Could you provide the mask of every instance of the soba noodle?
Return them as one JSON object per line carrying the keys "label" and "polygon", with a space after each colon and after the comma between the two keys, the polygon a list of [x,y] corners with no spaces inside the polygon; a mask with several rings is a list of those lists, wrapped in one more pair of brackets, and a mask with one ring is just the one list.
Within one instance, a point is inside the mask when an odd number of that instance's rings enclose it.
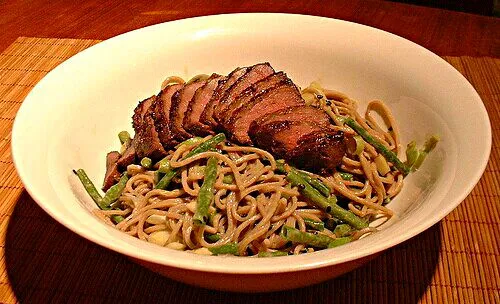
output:
{"label": "soba noodle", "polygon": [[[180,174],[172,182],[167,190],[153,189],[157,180],[154,169],[149,170],[137,165],[131,165],[126,169],[130,177],[123,192],[112,210],[94,210],[98,216],[121,231],[146,241],[178,250],[187,250],[202,254],[213,254],[209,249],[236,243],[238,256],[250,256],[265,252],[285,252],[289,254],[312,252],[318,248],[299,242],[290,242],[283,237],[282,231],[284,226],[295,228],[303,232],[309,231],[335,239],[347,236],[353,240],[376,230],[372,228],[358,230],[352,229],[340,236],[335,227],[341,223],[326,212],[315,207],[288,182],[285,175],[276,171],[276,161],[270,153],[254,147],[238,146],[225,141],[214,150],[183,159],[196,145],[182,144],[168,154],[171,167],[180,170]],[[373,146],[358,138],[344,157],[338,171],[326,176],[312,175],[326,184],[339,199],[339,203],[356,215],[368,221],[381,217],[390,218],[394,213],[385,205],[400,192],[403,184],[403,174],[381,156]],[[324,89],[315,83],[301,91],[307,104],[323,109],[335,123],[334,128],[343,131],[350,137],[357,135],[352,129],[342,123],[341,117],[351,117],[374,137],[391,150],[397,152],[400,148],[399,130],[393,115],[383,102],[376,100],[370,102],[364,115],[359,114],[356,102],[340,92]],[[210,156],[218,160],[214,200],[209,209],[209,219],[206,225],[196,225],[193,221],[199,191],[204,179],[204,169]],[[324,229],[311,229],[311,222],[325,223]],[[109,218],[114,215],[120,215],[125,219],[117,224]],[[373,113],[379,114],[386,126],[378,125]],[[183,81],[173,77],[168,81]],[[200,141],[210,140],[209,136]]]}

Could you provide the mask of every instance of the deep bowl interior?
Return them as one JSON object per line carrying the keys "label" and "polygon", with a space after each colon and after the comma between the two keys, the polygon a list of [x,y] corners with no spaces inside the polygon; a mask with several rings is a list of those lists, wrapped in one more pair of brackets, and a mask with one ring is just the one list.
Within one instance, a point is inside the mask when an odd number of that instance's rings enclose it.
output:
{"label": "deep bowl interior", "polygon": [[[25,100],[16,118],[13,134],[13,155],[18,172],[28,191],[41,207],[69,229],[103,246],[144,261],[188,269],[230,273],[270,273],[303,270],[354,260],[393,246],[419,233],[438,221],[456,207],[472,189],[484,170],[491,146],[490,124],[482,102],[472,87],[458,72],[436,55],[415,44],[394,35],[368,27],[343,21],[308,16],[275,14],[239,14],[204,17],[165,23],[124,34],[94,46],[63,63],[40,82]],[[341,91],[359,101],[361,112],[369,100],[380,99],[387,103],[398,119],[403,143],[415,139],[421,144],[429,134],[439,134],[442,140],[420,170],[406,179],[403,191],[389,206],[396,211],[396,216],[382,227],[380,232],[342,247],[304,255],[265,259],[245,259],[234,257],[197,256],[152,245],[121,233],[101,222],[90,213],[94,205],[72,173],[73,168],[85,168],[91,178],[100,184],[104,174],[106,153],[119,148],[116,134],[123,129],[131,131],[131,115],[138,101],[157,93],[164,78],[170,75],[189,77],[199,73],[228,73],[237,66],[245,66],[268,60],[276,70],[284,70],[298,86],[305,86],[317,79],[326,87]]]}

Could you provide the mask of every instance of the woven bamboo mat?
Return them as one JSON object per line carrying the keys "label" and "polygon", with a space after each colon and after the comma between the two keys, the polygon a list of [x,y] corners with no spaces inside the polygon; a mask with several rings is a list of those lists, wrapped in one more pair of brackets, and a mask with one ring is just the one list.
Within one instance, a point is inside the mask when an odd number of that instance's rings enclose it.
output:
{"label": "woven bamboo mat", "polygon": [[136,265],[125,258],[81,238],[56,222],[37,206],[24,189],[13,166],[10,149],[12,123],[23,100],[34,85],[53,68],[73,55],[99,41],[91,40],[27,38],[19,38],[0,55],[0,303],[28,303],[129,302],[133,303],[169,301],[176,303],[191,303],[201,301],[205,303],[237,302],[248,303],[362,303],[366,302],[389,303],[500,303],[500,242],[497,238],[500,224],[500,60],[489,58],[451,57],[445,58],[471,82],[480,94],[489,113],[493,128],[493,145],[491,157],[483,177],[473,191],[460,206],[442,221],[418,236],[386,252],[367,265],[341,277],[313,286],[292,291],[263,294],[237,294],[206,290],[189,286],[167,279]]}

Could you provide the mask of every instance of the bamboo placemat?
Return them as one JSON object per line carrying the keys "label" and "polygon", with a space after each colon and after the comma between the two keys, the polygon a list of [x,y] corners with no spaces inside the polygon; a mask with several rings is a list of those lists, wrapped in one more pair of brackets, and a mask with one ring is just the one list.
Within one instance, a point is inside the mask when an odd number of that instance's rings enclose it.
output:
{"label": "bamboo placemat", "polygon": [[100,41],[93,40],[30,38],[20,37],[0,55],[0,299],[2,303],[29,303],[126,302],[134,303],[167,301],[175,303],[235,303],[362,303],[366,302],[389,303],[500,303],[500,250],[497,235],[500,230],[500,60],[491,58],[449,57],[445,58],[472,83],[481,96],[489,113],[493,129],[493,145],[491,157],[485,172],[479,183],[461,205],[442,221],[418,236],[386,252],[367,265],[341,277],[313,286],[291,291],[261,294],[238,294],[200,289],[172,281],[138,266],[122,256],[82,239],[53,220],[33,201],[24,189],[13,166],[10,149],[12,124],[17,111],[27,94],[40,79],[60,63],[82,50]]}

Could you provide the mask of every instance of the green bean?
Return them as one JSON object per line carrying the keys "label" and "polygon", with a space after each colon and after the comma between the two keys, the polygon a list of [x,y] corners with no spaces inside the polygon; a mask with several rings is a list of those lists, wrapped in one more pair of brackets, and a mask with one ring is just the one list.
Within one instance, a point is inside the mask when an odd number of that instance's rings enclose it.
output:
{"label": "green bean", "polygon": [[269,251],[267,252],[259,252],[258,255],[259,258],[264,257],[272,257],[283,256],[287,256],[288,254],[288,252],[282,251],[273,251],[269,252]]}
{"label": "green bean", "polygon": [[238,255],[238,244],[236,243],[229,243],[220,246],[209,248],[209,251],[216,255],[228,254],[237,255]]}
{"label": "green bean", "polygon": [[204,180],[202,186],[200,187],[197,199],[197,203],[195,213],[193,217],[193,221],[195,225],[205,225],[207,221],[209,208],[214,198],[214,186],[217,176],[217,167],[218,159],[215,157],[210,157],[207,162],[204,172]]}
{"label": "green bean", "polygon": [[363,139],[359,136],[355,136],[352,138],[356,141],[355,142],[356,147],[354,153],[356,155],[360,155],[363,151],[365,147],[365,143]]}
{"label": "green bean", "polygon": [[126,219],[122,216],[120,215],[111,215],[111,219],[117,224],[124,220]]}
{"label": "green bean", "polygon": [[323,231],[325,227],[324,223],[321,221],[315,221],[313,220],[308,218],[304,218],[304,221],[307,226],[311,228],[319,231]]}
{"label": "green bean", "polygon": [[234,176],[231,174],[227,175],[225,175],[223,179],[223,183],[226,184],[232,184],[234,181]]}
{"label": "green bean", "polygon": [[195,145],[201,142],[203,138],[199,137],[192,137],[194,138],[190,138],[186,140],[180,144],[179,144],[178,148],[179,147],[183,145]]}
{"label": "green bean", "polygon": [[154,171],[153,180],[154,178],[154,183],[156,184],[160,181],[164,174],[162,173],[158,170],[156,171]]}
{"label": "green bean", "polygon": [[333,231],[334,233],[337,237],[341,237],[345,236],[351,231],[351,227],[347,224],[339,224],[341,225],[337,225]]}
{"label": "green bean", "polygon": [[212,243],[217,242],[221,238],[220,234],[207,234],[206,236],[205,234],[205,239],[210,242]]}
{"label": "green bean", "polygon": [[[95,186],[92,182],[88,177],[86,173],[83,169],[79,169],[77,170],[73,170],[73,171],[79,178],[82,184],[88,193],[97,205],[101,210],[109,210],[111,209],[110,205],[106,205],[101,195],[98,191]],[[124,220],[123,216],[117,215],[112,215],[111,218],[115,223],[118,223]]]}
{"label": "green bean", "polygon": [[151,168],[152,166],[152,160],[150,158],[146,157],[142,158],[140,162],[141,166],[147,169]]}
{"label": "green bean", "polygon": [[411,142],[407,145],[406,156],[407,154],[407,159],[406,163],[408,167],[410,167],[411,171],[415,171],[420,167],[427,156],[435,147],[439,141],[439,137],[437,135],[433,135],[425,142],[422,150],[417,149],[415,140]]}
{"label": "green bean", "polygon": [[406,155],[406,164],[408,167],[412,167],[416,160],[417,160],[420,153],[416,146],[416,142],[415,141],[411,141],[411,142],[407,144]]}
{"label": "green bean", "polygon": [[348,243],[352,241],[351,237],[341,237],[333,240],[328,244],[328,248],[332,248],[340,246]]}
{"label": "green bean", "polygon": [[317,207],[325,211],[340,220],[344,222],[349,224],[357,229],[367,228],[368,224],[365,221],[354,214],[353,213],[342,208],[336,204],[332,203],[334,195],[330,199],[330,200],[325,197],[304,180],[295,170],[291,170],[286,177],[293,185],[298,187],[300,192],[306,197]]}
{"label": "green bean", "polygon": [[276,163],[276,169],[279,173],[286,174],[288,170],[287,169],[286,164],[284,160],[277,160]]}
{"label": "green bean", "polygon": [[83,169],[79,169],[77,170],[73,170],[73,172],[77,175],[85,189],[90,196],[98,206],[102,209],[101,203],[102,197],[95,186],[87,175],[85,171]]}
{"label": "green bean", "polygon": [[324,184],[319,180],[317,178],[313,178],[310,174],[305,172],[306,171],[298,171],[299,175],[304,179],[312,186],[325,196],[328,197],[330,196],[331,192],[330,188]]}
{"label": "green bean", "polygon": [[364,129],[351,118],[346,118],[345,123],[361,136],[364,140],[370,144],[379,152],[390,162],[392,162],[397,169],[405,175],[407,175],[411,170],[399,159],[395,153],[390,150],[377,140],[373,137]]}
{"label": "green bean", "polygon": [[435,147],[439,141],[440,139],[438,135],[432,135],[424,144],[424,152],[428,153],[432,151]]}
{"label": "green bean", "polygon": [[165,173],[165,174],[156,185],[155,188],[156,189],[163,189],[163,190],[167,188],[171,181],[178,173],[177,169],[170,169],[169,171]]}
{"label": "green bean", "polygon": [[121,144],[127,144],[131,141],[131,137],[129,133],[130,132],[125,131],[121,131],[120,133],[119,131],[118,137],[120,141]]}
{"label": "green bean", "polygon": [[156,165],[158,168],[158,170],[157,171],[161,173],[166,173],[171,169],[170,162],[166,157],[165,157],[156,164]]}
{"label": "green bean", "polygon": [[429,152],[430,152],[434,149],[437,144],[439,140],[439,138],[435,135],[433,135],[426,141],[424,145],[424,149],[420,151],[420,153],[418,156],[411,169],[414,171],[420,167],[427,156]]}
{"label": "green bean", "polygon": [[295,228],[290,227],[285,225],[282,230],[282,237],[288,241],[305,244],[309,246],[320,248],[327,248],[330,242],[334,240],[332,238],[322,234],[314,234],[306,232],[303,232]]}
{"label": "green bean", "polygon": [[109,188],[102,199],[101,203],[108,208],[111,204],[119,198],[121,194],[124,190],[127,182],[129,178],[127,174],[125,172],[121,177],[118,183]]}
{"label": "green bean", "polygon": [[[311,185],[327,197],[329,197],[331,193],[331,191],[329,187],[324,184],[318,179],[313,177],[310,172],[296,170],[300,176],[304,179]],[[276,163],[277,171],[280,173],[286,173],[293,169],[294,169],[286,164],[284,160],[277,160]]]}
{"label": "green bean", "polygon": [[345,172],[339,172],[339,174],[343,180],[352,181],[353,179],[353,174]]}
{"label": "green bean", "polygon": [[[214,149],[218,144],[226,139],[224,133],[220,133],[206,141],[200,144],[189,152],[184,159],[186,159],[195,155],[201,153]],[[178,169],[174,168],[170,168],[165,174],[161,180],[156,184],[155,189],[166,189],[170,183],[173,178],[179,173]]]}

